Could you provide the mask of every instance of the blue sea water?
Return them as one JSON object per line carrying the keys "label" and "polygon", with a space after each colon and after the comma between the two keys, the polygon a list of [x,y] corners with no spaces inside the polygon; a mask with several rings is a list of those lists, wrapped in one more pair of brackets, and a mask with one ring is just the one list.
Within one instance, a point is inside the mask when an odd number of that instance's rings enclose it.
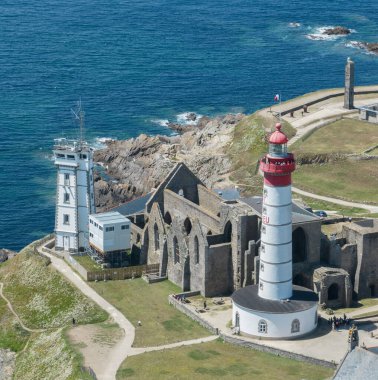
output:
{"label": "blue sea water", "polygon": [[[229,0],[206,1],[192,0],[111,0],[1,0],[0,8],[0,247],[18,249],[54,229],[54,211],[55,171],[50,155],[53,139],[62,136],[73,137],[78,133],[70,114],[70,109],[81,96],[86,112],[86,136],[93,143],[97,137],[129,138],[142,133],[170,133],[157,120],[175,120],[178,114],[188,111],[209,115],[231,112],[250,112],[272,103],[273,95],[280,91],[284,99],[322,88],[342,87],[345,60],[349,55],[356,61],[356,80],[359,85],[378,83],[378,58],[345,45],[349,40],[378,41],[378,2],[374,0],[356,2],[348,1],[304,0],[300,1],[258,0],[253,1]],[[355,29],[355,33],[345,38],[321,41],[308,39],[306,35],[316,33],[319,27],[341,25]],[[298,28],[289,27],[290,22],[302,23]]]}

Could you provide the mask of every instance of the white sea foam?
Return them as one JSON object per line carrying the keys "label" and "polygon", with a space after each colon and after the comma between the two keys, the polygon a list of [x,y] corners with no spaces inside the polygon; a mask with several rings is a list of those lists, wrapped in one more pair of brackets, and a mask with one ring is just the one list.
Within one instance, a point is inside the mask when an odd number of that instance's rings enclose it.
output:
{"label": "white sea foam", "polygon": [[289,25],[289,27],[294,28],[296,28],[301,27],[301,23],[297,22],[290,22]]}
{"label": "white sea foam", "polygon": [[[334,26],[322,26],[324,27],[319,27],[312,29],[313,32],[306,35],[306,38],[313,40],[320,40],[329,41],[336,40],[340,38],[347,36],[345,35],[328,35],[324,33],[327,29],[331,29],[336,27]],[[350,29],[351,34],[352,33],[356,33],[356,30],[352,29]]]}
{"label": "white sea foam", "polygon": [[[194,112],[183,112],[185,113],[181,113],[176,116],[177,123],[184,125],[193,125],[197,124],[198,120],[202,117],[202,115],[194,113]],[[196,115],[196,119],[195,120],[191,120],[188,118],[190,114],[191,114],[193,113]]]}
{"label": "white sea foam", "polygon": [[96,150],[97,150],[105,148],[107,143],[113,141],[117,140],[116,139],[109,137],[97,137],[89,144]]}
{"label": "white sea foam", "polygon": [[169,121],[168,119],[152,119],[151,121],[152,123],[157,124],[163,127],[166,127],[168,125]]}

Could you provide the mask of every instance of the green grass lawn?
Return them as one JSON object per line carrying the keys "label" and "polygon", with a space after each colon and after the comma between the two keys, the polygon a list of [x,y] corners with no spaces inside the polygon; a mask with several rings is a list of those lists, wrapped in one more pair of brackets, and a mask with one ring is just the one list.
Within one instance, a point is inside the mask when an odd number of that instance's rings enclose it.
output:
{"label": "green grass lawn", "polygon": [[291,146],[291,150],[296,154],[311,153],[311,154],[330,153],[361,153],[370,147],[378,144],[377,126],[363,121],[351,119],[343,119],[316,130],[312,133],[304,137]]}
{"label": "green grass lawn", "polygon": [[294,380],[304,379],[309,380],[324,379],[331,378],[334,370],[301,362],[229,344],[216,340],[216,341],[161,351],[152,352],[130,357],[121,366],[117,374],[117,380],[130,379],[226,379],[233,379],[237,378],[244,379],[273,380],[277,379]]}
{"label": "green grass lawn", "polygon": [[[257,160],[268,150],[267,140],[268,132],[274,128],[276,120],[264,118],[256,113],[246,117],[235,126],[233,139],[228,150],[228,154],[232,162],[233,173],[231,177],[234,182],[241,185],[246,185],[247,192],[251,194],[257,193],[261,195],[262,184],[262,180],[260,176],[256,176]],[[288,122],[282,121],[283,130],[289,138],[295,135],[295,130]]]}
{"label": "green grass lawn", "polygon": [[103,270],[102,266],[101,265],[96,263],[95,261],[91,259],[91,257],[85,254],[86,255],[81,256],[77,255],[74,255],[73,258],[88,271],[90,272],[93,271]]}
{"label": "green grass lawn", "polygon": [[49,266],[47,260],[33,253],[33,246],[28,246],[21,251],[17,256],[0,267],[0,281],[4,283],[3,293],[7,297],[25,325],[30,328],[53,328],[60,327],[71,324],[73,316],[80,324],[100,322],[106,320],[108,317],[107,313],[97,306],[94,302],[90,300],[59,273]]}
{"label": "green grass lawn", "polygon": [[[352,307],[346,308],[335,309],[335,313],[340,314],[348,313],[354,311],[361,310],[361,313],[363,313],[363,309],[369,307],[378,305],[378,298],[365,298],[353,303]],[[378,312],[373,312],[377,315]]]}
{"label": "green grass lawn", "polygon": [[0,348],[6,349],[7,348],[15,352],[18,352],[23,349],[28,339],[29,339],[30,333],[23,329],[17,320],[14,316],[10,311],[5,301],[0,297]]}
{"label": "green grass lawn", "polygon": [[317,194],[358,202],[365,202],[378,203],[378,162],[375,160],[358,161],[343,160],[339,161],[320,165],[303,165],[298,167],[293,176],[294,185],[302,189]]}
{"label": "green grass lawn", "polygon": [[[148,284],[141,279],[133,279],[133,280],[98,282],[90,282],[89,284],[102,296],[106,299],[124,314],[136,328],[136,334],[133,346],[137,347],[161,345],[168,343],[197,338],[210,335],[210,333],[195,322],[168,304],[167,295],[181,291],[177,286],[168,281],[165,281],[153,284]],[[142,326],[136,326],[139,319],[142,323]]]}

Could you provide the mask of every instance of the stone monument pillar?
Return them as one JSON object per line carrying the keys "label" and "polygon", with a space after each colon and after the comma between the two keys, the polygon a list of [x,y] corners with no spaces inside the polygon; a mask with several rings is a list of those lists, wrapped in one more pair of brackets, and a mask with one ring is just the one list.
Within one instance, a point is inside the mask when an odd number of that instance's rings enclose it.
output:
{"label": "stone monument pillar", "polygon": [[349,109],[353,109],[354,107],[354,63],[348,56],[347,63],[345,69],[345,83],[344,104],[344,108]]}

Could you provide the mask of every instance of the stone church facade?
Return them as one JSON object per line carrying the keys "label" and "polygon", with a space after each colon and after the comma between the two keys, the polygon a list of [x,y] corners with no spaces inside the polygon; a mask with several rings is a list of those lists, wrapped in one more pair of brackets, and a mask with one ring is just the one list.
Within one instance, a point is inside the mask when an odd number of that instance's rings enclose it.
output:
{"label": "stone church facade", "polygon": [[[225,197],[207,188],[183,163],[179,163],[150,196],[146,200],[141,211],[128,216],[132,222],[131,233],[133,246],[140,252],[140,263],[160,264],[159,277],[166,277],[184,291],[197,290],[207,297],[227,295],[240,288],[258,282],[260,264],[259,259],[262,205],[261,197]],[[313,289],[319,294],[320,302],[335,306],[350,305],[352,294],[366,296],[373,295],[378,286],[376,269],[378,240],[378,224],[369,224],[370,236],[360,225],[343,230],[343,236],[337,239],[330,240],[321,233],[321,219],[294,203],[292,217],[293,223],[293,283]],[[361,274],[369,271],[369,281]],[[375,226],[377,231],[371,231]]]}

